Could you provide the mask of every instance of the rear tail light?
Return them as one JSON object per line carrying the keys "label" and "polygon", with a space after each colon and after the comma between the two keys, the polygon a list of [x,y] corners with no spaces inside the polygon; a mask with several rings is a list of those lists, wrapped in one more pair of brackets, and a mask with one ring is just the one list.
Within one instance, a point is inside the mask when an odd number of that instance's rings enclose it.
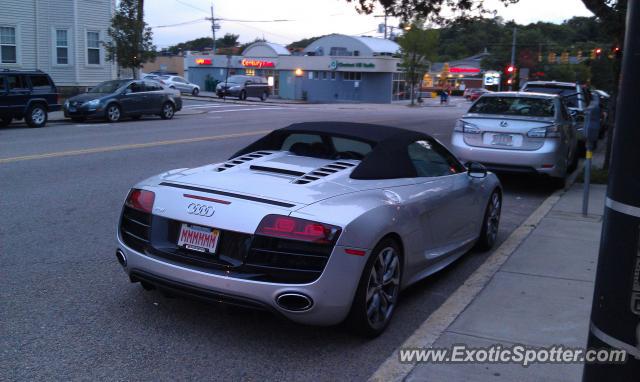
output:
{"label": "rear tail light", "polygon": [[533,138],[557,137],[561,136],[560,135],[559,125],[549,125],[549,126],[533,128],[527,132],[527,136]]}
{"label": "rear tail light", "polygon": [[152,210],[155,198],[155,194],[150,191],[138,189],[132,189],[129,193],[126,200],[125,205],[129,207],[143,212],[150,213],[152,212]]}
{"label": "rear tail light", "polygon": [[328,244],[334,242],[341,231],[339,227],[312,221],[280,215],[268,215],[263,218],[258,227],[255,234],[272,237],[276,237],[315,243],[322,244]]}
{"label": "rear tail light", "polygon": [[462,120],[458,120],[454,128],[454,131],[461,132],[469,134],[479,134],[481,131],[477,126],[468,122]]}

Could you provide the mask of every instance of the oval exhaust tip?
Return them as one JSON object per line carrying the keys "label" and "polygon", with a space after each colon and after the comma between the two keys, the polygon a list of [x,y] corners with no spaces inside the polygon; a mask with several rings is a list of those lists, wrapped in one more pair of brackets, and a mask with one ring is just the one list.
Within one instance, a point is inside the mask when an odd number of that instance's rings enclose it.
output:
{"label": "oval exhaust tip", "polygon": [[121,266],[126,267],[127,263],[127,260],[125,255],[124,252],[119,249],[116,252],[116,257],[118,262]]}
{"label": "oval exhaust tip", "polygon": [[310,309],[313,305],[313,300],[309,297],[303,294],[297,293],[283,293],[277,297],[276,301],[279,306],[284,309],[290,311],[298,312],[303,311]]}

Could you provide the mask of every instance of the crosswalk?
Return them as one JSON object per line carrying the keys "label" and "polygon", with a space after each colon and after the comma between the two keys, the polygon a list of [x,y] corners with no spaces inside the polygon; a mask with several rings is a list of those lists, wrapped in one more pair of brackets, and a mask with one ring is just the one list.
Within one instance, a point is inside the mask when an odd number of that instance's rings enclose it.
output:
{"label": "crosswalk", "polygon": [[184,105],[182,111],[187,113],[208,114],[231,113],[242,112],[265,111],[289,109],[291,107],[284,107],[276,105],[272,105],[258,104],[254,105],[248,104],[222,103],[212,102],[211,103],[201,104],[190,104]]}

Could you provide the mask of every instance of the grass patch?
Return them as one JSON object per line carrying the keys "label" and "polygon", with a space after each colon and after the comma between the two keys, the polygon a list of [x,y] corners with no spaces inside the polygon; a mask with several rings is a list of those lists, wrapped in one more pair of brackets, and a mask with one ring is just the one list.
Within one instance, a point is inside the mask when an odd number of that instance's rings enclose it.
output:
{"label": "grass patch", "polygon": [[[590,176],[591,180],[591,184],[608,184],[608,171],[600,168],[592,167]],[[581,171],[579,175],[576,180],[577,183],[584,183],[584,171]]]}

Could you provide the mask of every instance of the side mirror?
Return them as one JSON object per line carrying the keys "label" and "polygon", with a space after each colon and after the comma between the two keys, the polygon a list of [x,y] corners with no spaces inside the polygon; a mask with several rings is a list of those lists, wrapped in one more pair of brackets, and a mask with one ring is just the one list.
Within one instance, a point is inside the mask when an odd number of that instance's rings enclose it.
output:
{"label": "side mirror", "polygon": [[485,166],[479,163],[475,162],[468,162],[464,165],[467,167],[467,172],[469,177],[474,178],[485,178],[487,175],[487,170]]}

